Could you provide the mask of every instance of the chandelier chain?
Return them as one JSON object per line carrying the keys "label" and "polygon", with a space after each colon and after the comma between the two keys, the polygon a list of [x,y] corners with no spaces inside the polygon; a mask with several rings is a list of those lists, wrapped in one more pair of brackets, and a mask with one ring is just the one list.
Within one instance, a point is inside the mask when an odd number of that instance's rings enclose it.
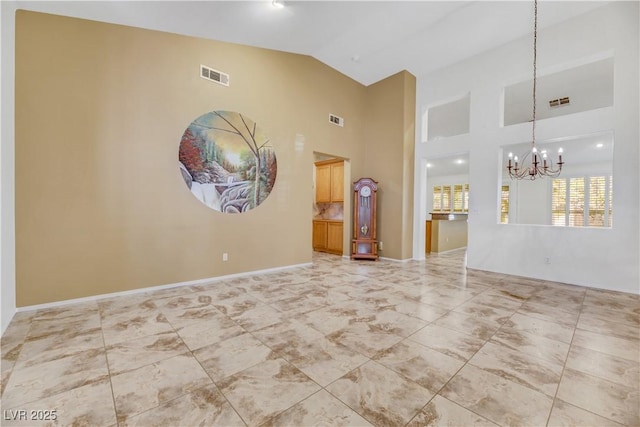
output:
{"label": "chandelier chain", "polygon": [[[562,148],[558,148],[558,160],[555,164],[549,157],[546,150],[542,150],[539,154],[536,147],[537,93],[537,41],[538,19],[538,0],[534,0],[533,64],[533,86],[532,131],[531,150],[525,153],[521,159],[509,152],[507,168],[508,173],[511,179],[528,179],[533,180],[543,177],[556,177],[560,175],[564,163],[562,157]],[[527,161],[532,162],[527,165]]]}
{"label": "chandelier chain", "polygon": [[536,106],[537,102],[536,95],[537,73],[537,30],[538,4],[537,0],[534,0],[534,32],[533,55],[533,103],[532,138],[532,147],[536,147],[535,146],[536,137],[535,139],[536,124]]}

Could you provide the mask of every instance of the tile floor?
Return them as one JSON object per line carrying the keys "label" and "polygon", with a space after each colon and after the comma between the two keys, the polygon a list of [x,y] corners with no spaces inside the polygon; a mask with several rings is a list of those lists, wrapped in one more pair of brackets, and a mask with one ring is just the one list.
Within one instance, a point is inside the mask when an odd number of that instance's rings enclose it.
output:
{"label": "tile floor", "polygon": [[[313,426],[416,426],[439,425],[464,426],[639,426],[640,297],[636,296],[465,269],[463,250],[429,257],[425,262],[355,262],[324,254],[314,254],[313,266],[211,283],[17,314],[2,338],[2,425],[189,426]],[[55,423],[35,420],[56,415]]]}

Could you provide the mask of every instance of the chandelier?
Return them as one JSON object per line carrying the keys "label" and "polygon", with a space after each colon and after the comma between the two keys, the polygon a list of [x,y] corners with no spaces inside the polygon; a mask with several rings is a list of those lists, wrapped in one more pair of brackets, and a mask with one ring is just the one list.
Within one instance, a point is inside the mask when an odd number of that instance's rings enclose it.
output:
{"label": "chandelier", "polygon": [[[544,177],[556,177],[560,175],[564,163],[562,159],[563,150],[559,147],[558,154],[558,160],[556,164],[549,158],[546,150],[537,151],[535,133],[536,127],[536,94],[537,72],[537,29],[538,7],[537,0],[534,0],[534,33],[533,56],[533,106],[531,150],[525,153],[521,160],[509,152],[507,170],[511,179],[528,179],[533,180]],[[530,164],[525,164],[530,160]]]}

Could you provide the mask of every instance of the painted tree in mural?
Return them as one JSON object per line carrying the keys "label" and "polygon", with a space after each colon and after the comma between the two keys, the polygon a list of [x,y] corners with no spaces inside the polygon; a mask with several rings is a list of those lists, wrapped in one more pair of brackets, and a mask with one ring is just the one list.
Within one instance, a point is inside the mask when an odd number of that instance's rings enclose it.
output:
{"label": "painted tree in mural", "polygon": [[193,176],[193,180],[197,183],[191,190],[199,199],[212,208],[225,212],[243,212],[257,206],[265,200],[274,186],[277,169],[275,154],[266,137],[253,121],[238,113],[225,111],[214,111],[201,116],[193,121],[182,138],[179,157],[184,166]]}
{"label": "painted tree in mural", "polygon": [[243,127],[238,127],[235,125],[222,114],[217,111],[213,113],[222,119],[228,126],[228,128],[223,128],[213,127],[212,129],[220,131],[233,133],[239,136],[245,143],[250,151],[253,155],[255,163],[254,177],[253,178],[255,182],[254,193],[254,200],[257,206],[260,202],[260,182],[262,174],[262,160],[261,151],[267,144],[269,140],[264,141],[262,144],[258,145],[256,138],[256,124],[254,123],[250,126],[245,118],[240,113],[239,116],[242,122]]}
{"label": "painted tree in mural", "polygon": [[179,156],[179,160],[193,176],[194,172],[202,171],[204,164],[201,155],[201,151],[196,142],[196,138],[191,130],[187,129],[183,135],[180,145]]}

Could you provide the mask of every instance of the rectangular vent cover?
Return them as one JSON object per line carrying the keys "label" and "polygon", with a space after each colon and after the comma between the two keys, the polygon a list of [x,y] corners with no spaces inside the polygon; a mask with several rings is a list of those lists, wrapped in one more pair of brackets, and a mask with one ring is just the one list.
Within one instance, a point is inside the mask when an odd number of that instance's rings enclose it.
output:
{"label": "rectangular vent cover", "polygon": [[344,118],[342,118],[333,114],[330,114],[329,117],[329,121],[332,123],[341,127],[344,127]]}
{"label": "rectangular vent cover", "polygon": [[552,108],[557,108],[563,106],[567,106],[571,103],[569,97],[564,97],[562,98],[554,99],[549,101],[549,107]]}
{"label": "rectangular vent cover", "polygon": [[217,83],[225,86],[229,86],[229,75],[220,71],[211,68],[204,65],[201,65],[200,73],[200,77]]}

